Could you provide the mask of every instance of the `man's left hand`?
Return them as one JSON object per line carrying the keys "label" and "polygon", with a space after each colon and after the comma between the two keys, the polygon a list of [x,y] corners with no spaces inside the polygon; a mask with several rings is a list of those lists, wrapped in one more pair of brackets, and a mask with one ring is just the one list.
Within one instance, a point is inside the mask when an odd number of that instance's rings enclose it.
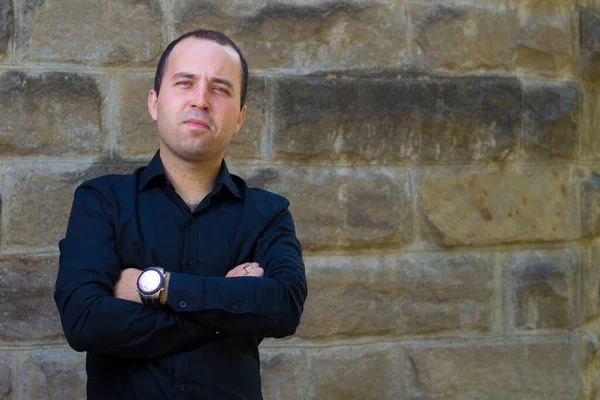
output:
{"label": "man's left hand", "polygon": [[138,278],[142,271],[134,268],[128,268],[121,271],[120,279],[116,283],[114,289],[114,297],[135,302],[142,304],[141,299],[137,290],[137,282]]}

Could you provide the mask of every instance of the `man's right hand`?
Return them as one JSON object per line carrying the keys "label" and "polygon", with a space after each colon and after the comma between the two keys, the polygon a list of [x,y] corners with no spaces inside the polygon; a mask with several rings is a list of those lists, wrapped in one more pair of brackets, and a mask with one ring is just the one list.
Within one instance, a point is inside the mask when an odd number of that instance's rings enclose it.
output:
{"label": "man's right hand", "polygon": [[265,271],[260,267],[258,263],[253,262],[251,263],[244,263],[239,265],[232,269],[227,273],[225,277],[229,278],[230,277],[245,277],[249,276],[254,277],[263,277]]}

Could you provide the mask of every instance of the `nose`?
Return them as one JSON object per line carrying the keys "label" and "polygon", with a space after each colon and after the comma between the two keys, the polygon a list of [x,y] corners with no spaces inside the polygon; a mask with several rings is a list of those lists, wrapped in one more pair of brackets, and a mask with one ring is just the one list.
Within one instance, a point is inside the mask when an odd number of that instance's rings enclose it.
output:
{"label": "nose", "polygon": [[198,85],[196,89],[193,94],[192,100],[191,101],[191,105],[200,109],[206,112],[210,110],[210,93],[208,87],[205,85]]}

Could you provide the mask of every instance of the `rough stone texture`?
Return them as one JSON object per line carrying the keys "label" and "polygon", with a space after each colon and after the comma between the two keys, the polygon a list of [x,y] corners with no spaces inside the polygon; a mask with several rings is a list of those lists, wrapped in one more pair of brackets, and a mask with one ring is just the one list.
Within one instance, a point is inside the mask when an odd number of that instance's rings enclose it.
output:
{"label": "rough stone texture", "polygon": [[409,347],[406,351],[405,369],[404,373],[406,389],[405,399],[459,399],[463,400],[478,399],[500,400],[509,399],[580,399],[573,357],[573,347],[568,340],[543,343],[494,343],[475,345],[471,343],[463,345],[458,344],[438,347]]}
{"label": "rough stone texture", "polygon": [[62,341],[63,334],[55,304],[52,300],[58,265],[58,256],[9,255],[0,257],[0,302],[3,306],[0,312],[0,342],[45,341]]}
{"label": "rough stone texture", "polygon": [[587,325],[578,331],[579,346],[579,351],[581,376],[582,380],[583,398],[588,399],[598,399],[600,396],[600,318],[593,323]]}
{"label": "rough stone texture", "polygon": [[401,398],[400,382],[397,375],[394,361],[396,357],[396,345],[380,345],[378,346],[360,346],[334,347],[322,349],[315,349],[310,352],[310,377],[312,386],[309,398],[316,399],[346,399],[350,400],[385,399],[394,399]]}
{"label": "rough stone texture", "polygon": [[314,338],[332,336],[400,335],[458,331],[475,331],[490,332],[492,324],[493,296],[493,256],[488,253],[421,253],[396,256],[350,257],[346,256],[328,257],[312,257],[305,260],[308,270],[308,279],[310,291],[305,310],[297,335],[304,338]]}
{"label": "rough stone texture", "polygon": [[437,70],[463,73],[478,70],[515,71],[519,70],[529,74],[547,76],[571,74],[573,65],[572,24],[569,12],[535,13],[519,12],[519,6],[525,6],[514,2],[499,4],[447,4],[410,4],[409,11],[412,33],[412,54],[414,67],[428,71]]}
{"label": "rough stone texture", "polygon": [[600,103],[600,88],[596,85],[588,85],[583,92],[584,94],[582,116],[582,123],[580,124],[581,144],[581,158],[587,160],[600,160],[600,135],[597,134],[600,132],[600,114],[598,111],[598,106]]}
{"label": "rough stone texture", "polygon": [[554,168],[534,168],[508,167],[502,170],[478,168],[423,168],[419,185],[419,204],[424,221],[422,228],[422,239],[446,245],[461,245],[571,240],[580,236],[579,209],[576,182],[572,179],[569,168],[558,166]]}
{"label": "rough stone texture", "polygon": [[516,148],[520,126],[520,112],[521,95],[520,84],[514,79],[485,78],[420,80],[416,79],[382,79],[368,80],[314,78],[279,79],[271,82],[269,99],[271,111],[270,125],[273,138],[273,150],[277,159],[324,161],[361,161],[376,162],[418,160],[422,161],[504,159]]}
{"label": "rough stone texture", "polygon": [[581,99],[578,86],[571,84],[553,84],[539,85],[524,85],[523,104],[523,135],[521,143],[526,157],[538,159],[557,158],[577,158],[578,144],[578,129]]}
{"label": "rough stone texture", "polygon": [[21,21],[18,42],[18,51],[21,58],[28,61],[64,62],[94,64],[146,64],[154,66],[162,50],[162,12],[159,0],[118,0],[107,3],[101,0],[72,1],[68,0],[23,0],[19,7]]}
{"label": "rough stone texture", "polygon": [[526,251],[506,254],[502,256],[500,262],[508,271],[505,297],[508,303],[507,308],[507,316],[510,329],[521,331],[540,329],[567,329],[575,327],[579,322],[580,311],[578,302],[579,290],[579,268],[582,258],[579,249],[569,249],[550,251]]}
{"label": "rough stone texture", "polygon": [[290,349],[266,348],[260,348],[261,365],[262,391],[265,399],[280,399],[282,400],[306,398],[306,386],[308,374],[306,366],[306,358],[303,351]]}
{"label": "rough stone texture", "polygon": [[[129,75],[118,76],[117,82],[118,114],[117,118],[119,125],[118,141],[120,154],[124,157],[132,157],[141,156],[150,157],[158,150],[159,142],[155,123],[148,112],[147,105],[148,94],[154,83],[154,73]],[[265,133],[264,78],[250,78],[246,103],[248,108],[245,122],[241,130],[233,137],[226,155],[236,158],[260,158],[262,149],[262,139]]]}
{"label": "rough stone texture", "polygon": [[583,287],[582,302],[582,313],[584,322],[597,318],[600,314],[600,239],[596,239],[592,242],[590,252],[591,252],[589,260],[584,260],[582,267],[582,283]]}
{"label": "rough stone texture", "polygon": [[363,248],[394,247],[405,245],[411,237],[411,216],[410,203],[407,192],[407,176],[403,169],[362,169],[342,168],[338,169],[273,167],[259,168],[245,168],[238,172],[235,166],[232,171],[244,176],[250,185],[273,191],[287,197],[290,201],[299,239],[305,249],[312,250],[334,248]]}
{"label": "rough stone texture", "polygon": [[54,348],[49,348],[25,352],[21,353],[16,373],[19,375],[18,390],[22,399],[45,399],[49,400],[80,399],[85,399],[85,384],[86,380],[85,365],[85,353],[77,353],[70,349]]}
{"label": "rough stone texture", "polygon": [[597,168],[591,171],[583,170],[584,174],[581,185],[582,211],[582,232],[584,236],[596,236],[600,235],[600,169]]}
{"label": "rough stone texture", "polygon": [[0,400],[10,400],[12,396],[12,386],[11,382],[12,378],[12,365],[13,353],[5,351],[0,351]]}
{"label": "rough stone texture", "polygon": [[3,196],[3,204],[7,209],[5,216],[5,229],[3,239],[8,246],[16,246],[20,248],[43,247],[50,246],[55,250],[59,240],[64,236],[75,189],[81,182],[103,174],[112,173],[131,173],[138,165],[100,164],[87,165],[69,164],[41,164],[16,164],[4,168],[0,185]]}
{"label": "rough stone texture", "polygon": [[0,4],[0,62],[6,57],[8,52],[10,48],[10,44],[14,33],[14,16],[13,5],[12,1],[2,1]]}
{"label": "rough stone texture", "polygon": [[98,154],[108,150],[108,135],[102,124],[102,107],[105,99],[102,93],[103,83],[101,78],[97,76],[69,73],[55,72],[35,73],[15,71],[0,74],[0,112],[3,116],[0,120],[0,155],[15,155],[19,156],[34,155],[48,155],[53,156],[79,154]]}
{"label": "rough stone texture", "polygon": [[303,71],[396,69],[405,65],[405,14],[403,2],[365,1],[347,0],[340,2],[309,1],[305,2],[292,1],[244,0],[232,2],[209,0],[200,2],[192,0],[174,0],[172,5],[176,33],[180,34],[200,26],[221,31],[233,38],[246,55],[251,68],[262,69],[267,68]]}
{"label": "rough stone texture", "polygon": [[591,81],[597,81],[600,76],[600,15],[592,10],[580,9],[580,35],[581,69],[581,77],[586,80]]}
{"label": "rough stone texture", "polygon": [[517,8],[513,6],[503,7],[479,7],[468,5],[418,4],[409,4],[409,16],[412,22],[413,54],[415,64],[419,69],[432,70],[441,69],[462,72],[479,69],[487,69],[510,70],[514,68],[514,54],[519,34],[519,20]]}

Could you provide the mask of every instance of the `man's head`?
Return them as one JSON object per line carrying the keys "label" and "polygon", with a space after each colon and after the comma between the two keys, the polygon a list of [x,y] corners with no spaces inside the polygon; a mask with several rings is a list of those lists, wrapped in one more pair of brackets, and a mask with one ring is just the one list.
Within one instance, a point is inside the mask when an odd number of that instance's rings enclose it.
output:
{"label": "man's head", "polygon": [[150,91],[148,99],[148,111],[157,124],[162,162],[168,158],[192,163],[203,162],[219,163],[231,139],[240,129],[245,119],[246,108],[243,104],[245,97],[247,74],[247,66],[239,50],[232,41],[220,33],[209,31],[194,31],[179,38],[169,45],[162,57],[156,73],[155,88]]}
{"label": "man's head", "polygon": [[235,50],[239,57],[241,66],[241,89],[240,108],[244,107],[247,92],[248,74],[248,65],[242,53],[235,43],[228,37],[222,33],[210,30],[204,30],[201,29],[193,31],[187,32],[171,42],[163,52],[159,61],[155,75],[154,84],[154,89],[158,96],[159,93],[168,59],[174,47],[183,40],[190,37],[198,39],[212,41],[224,46],[230,47]]}

